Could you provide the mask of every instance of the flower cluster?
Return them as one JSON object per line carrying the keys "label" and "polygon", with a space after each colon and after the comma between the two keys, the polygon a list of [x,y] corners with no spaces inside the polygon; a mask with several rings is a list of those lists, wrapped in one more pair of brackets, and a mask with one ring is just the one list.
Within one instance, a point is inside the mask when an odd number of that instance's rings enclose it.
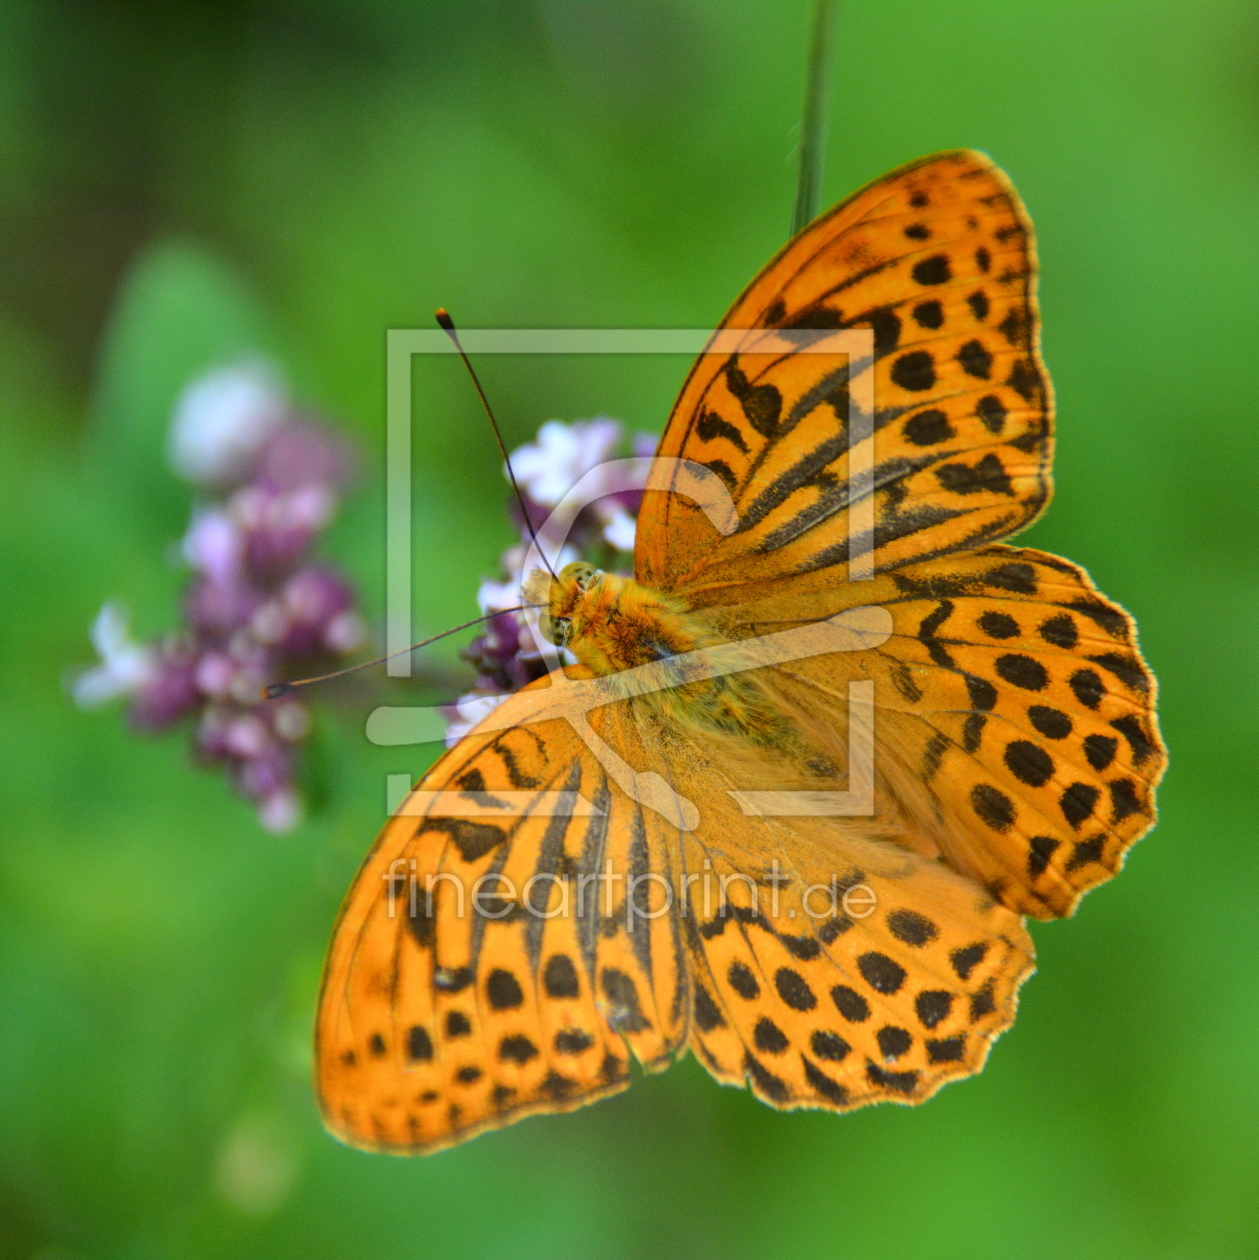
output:
{"label": "flower cluster", "polygon": [[[621,423],[605,417],[569,424],[554,419],[542,425],[535,441],[510,453],[510,465],[524,500],[523,509],[537,530],[563,497],[586,473],[620,454],[627,438]],[[451,746],[506,697],[543,674],[545,667],[521,613],[501,611],[461,655],[478,670],[475,686],[448,708],[446,742]],[[588,560],[608,572],[630,573],[641,491],[608,493],[579,514],[557,561],[556,568],[578,559]],[[503,579],[482,581],[477,597],[482,614],[516,608],[522,601],[523,569],[530,541],[521,506],[512,498],[508,510],[520,539],[502,555]],[[637,433],[628,442],[633,455],[649,456],[655,452],[656,437]]]}
{"label": "flower cluster", "polygon": [[266,701],[260,696],[264,685],[313,670],[360,645],[365,633],[349,583],[333,566],[309,558],[314,541],[331,520],[353,467],[348,447],[320,424],[294,409],[275,375],[263,363],[247,362],[213,371],[184,390],[176,409],[167,453],[175,470],[203,491],[181,548],[192,575],[184,595],[182,630],[153,643],[133,642],[119,605],[106,603],[90,632],[102,663],[80,674],[72,685],[75,701],[87,708],[122,695],[129,699],[129,721],[138,731],[157,732],[196,714],[195,751],[201,762],[222,766],[238,792],[256,805],[261,823],[275,832],[290,829],[300,819],[302,804],[296,784],[296,752],[312,725],[307,707],[292,696]]}

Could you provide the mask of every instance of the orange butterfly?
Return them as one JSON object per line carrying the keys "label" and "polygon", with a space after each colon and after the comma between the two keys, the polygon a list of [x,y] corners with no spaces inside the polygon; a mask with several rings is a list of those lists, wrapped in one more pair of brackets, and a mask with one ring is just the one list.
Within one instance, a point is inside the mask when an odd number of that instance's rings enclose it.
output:
{"label": "orange butterfly", "polygon": [[[316,1033],[318,1090],[327,1127],[347,1143],[379,1151],[428,1152],[534,1113],[568,1110],[628,1086],[630,1056],[653,1072],[690,1048],[720,1082],[745,1087],[775,1107],[847,1110],[880,1100],[914,1104],[982,1067],[992,1041],[1009,1026],[1034,953],[1021,916],[1069,916],[1084,892],[1113,875],[1154,818],[1153,792],[1166,762],[1153,711],[1155,689],[1127,614],[1100,595],[1080,568],[1049,554],[999,543],[1039,515],[1051,496],[1051,393],[1039,355],[1032,228],[1010,183],[982,154],[958,150],[916,161],[853,195],[791,241],[738,299],[722,328],[775,331],[787,350],[756,353],[756,332],[732,352],[700,356],[673,412],[656,455],[691,461],[727,489],[738,519],[725,531],[690,499],[655,488],[643,497],[632,581],[579,565],[531,579],[544,631],[582,663],[524,689],[438,761],[378,838],[342,908],[326,966]],[[760,665],[739,654],[783,634],[858,622],[857,608],[875,612],[885,628],[864,651],[829,650]],[[872,696],[874,812],[865,817],[772,806],[785,791],[821,802],[853,794],[860,760],[850,697]],[[592,687],[662,669],[654,687],[604,690],[583,734],[553,704],[569,682]],[[872,357],[793,352],[793,333],[870,328]],[[608,770],[609,758],[696,812],[672,814]],[[736,665],[687,674],[679,663],[724,653]],[[849,562],[871,563],[871,581],[849,581]]]}

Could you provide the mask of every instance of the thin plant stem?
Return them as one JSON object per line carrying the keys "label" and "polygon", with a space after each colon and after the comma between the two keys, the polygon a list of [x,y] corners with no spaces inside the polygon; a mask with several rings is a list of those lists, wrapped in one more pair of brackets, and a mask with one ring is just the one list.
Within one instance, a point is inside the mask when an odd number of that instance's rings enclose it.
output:
{"label": "thin plant stem", "polygon": [[820,207],[822,179],[824,167],[832,58],[837,4],[836,0],[814,0],[807,75],[800,138],[798,180],[792,220],[791,235],[795,235],[817,216]]}

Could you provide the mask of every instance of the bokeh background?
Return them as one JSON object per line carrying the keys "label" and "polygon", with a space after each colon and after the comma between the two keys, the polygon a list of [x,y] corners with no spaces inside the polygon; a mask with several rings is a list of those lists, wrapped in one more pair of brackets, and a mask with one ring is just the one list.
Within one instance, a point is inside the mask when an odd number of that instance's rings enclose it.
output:
{"label": "bokeh background", "polygon": [[[534,1120],[426,1160],[369,1156],[340,1147],[321,1131],[308,1084],[309,1028],[322,952],[340,897],[383,817],[385,774],[421,771],[432,749],[374,750],[363,737],[363,704],[323,704],[317,747],[326,806],[286,839],[266,834],[219,778],[191,769],[182,737],[133,738],[116,710],[83,714],[65,698],[65,671],[92,658],[85,630],[105,597],[122,597],[149,636],[172,626],[184,573],[169,558],[190,503],[160,453],[172,402],[193,374],[251,348],[273,355],[303,398],[360,443],[366,473],[329,542],[379,625],[382,584],[385,329],[425,326],[442,303],[466,326],[709,326],[787,234],[808,19],[804,0],[332,0],[176,3],[4,0],[0,29],[0,1255],[32,1260],[120,1257],[882,1257],[1249,1257],[1259,1254],[1259,995],[1256,755],[1259,750],[1259,354],[1259,9],[1225,0],[843,0],[825,190],[827,204],[894,165],[942,147],[985,148],[1015,179],[1039,227],[1047,357],[1061,402],[1057,499],[1027,540],[1085,563],[1107,593],[1133,610],[1161,684],[1171,762],[1158,829],[1072,922],[1034,926],[1042,966],[986,1072],[918,1109],[783,1115],[711,1082],[692,1060],[586,1112]],[[509,538],[499,460],[466,383],[447,360],[416,368],[416,628],[431,631],[473,615],[475,588]],[[661,360],[485,360],[483,376],[513,445],[547,419],[609,415],[658,431],[687,365]]]}

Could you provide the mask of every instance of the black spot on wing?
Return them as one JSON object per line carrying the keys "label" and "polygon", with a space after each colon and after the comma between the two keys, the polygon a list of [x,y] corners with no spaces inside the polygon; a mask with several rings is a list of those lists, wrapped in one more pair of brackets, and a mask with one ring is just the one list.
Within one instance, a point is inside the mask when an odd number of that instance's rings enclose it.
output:
{"label": "black spot on wing", "polygon": [[1014,494],[1011,482],[998,455],[990,451],[973,466],[960,462],[941,465],[936,471],[936,477],[945,489],[960,495],[967,495],[986,491],[1008,495]]}
{"label": "black spot on wing", "polygon": [[1101,862],[1105,839],[1105,834],[1099,834],[1074,844],[1071,858],[1066,862],[1066,871],[1071,872],[1086,864]]}
{"label": "black spot on wing", "polygon": [[998,700],[996,689],[991,682],[976,675],[966,674],[965,678],[970,704],[973,709],[983,712],[990,712],[995,706]]}
{"label": "black spot on wing", "polygon": [[1094,733],[1085,737],[1083,744],[1085,755],[1092,769],[1101,772],[1108,768],[1113,760],[1118,748],[1118,739]]}
{"label": "black spot on wing", "polygon": [[1004,754],[1005,764],[1014,776],[1022,782],[1033,787],[1041,787],[1053,777],[1055,770],[1054,762],[1050,754],[1032,742],[1025,740],[1015,740],[1007,744]]}
{"label": "black spot on wing", "polygon": [[523,1004],[524,996],[520,985],[513,974],[505,969],[496,968],[491,971],[486,983],[487,995],[491,1008],[495,1010],[515,1009]]}
{"label": "black spot on wing", "polygon": [[887,922],[892,934],[900,940],[917,948],[927,945],[939,936],[939,928],[929,918],[915,911],[904,909],[888,912]]}
{"label": "black spot on wing", "polygon": [[835,985],[830,992],[831,998],[840,1014],[849,1022],[860,1023],[869,1018],[870,1008],[864,997],[846,985]]}
{"label": "black spot on wing", "polygon": [[932,388],[937,380],[933,358],[929,351],[919,350],[909,352],[900,356],[893,365],[891,375],[892,381],[905,390],[913,392],[922,392]]}
{"label": "black spot on wing", "polygon": [[872,1084],[896,1093],[912,1095],[916,1088],[919,1075],[917,1071],[895,1072],[886,1070],[871,1061],[867,1061],[867,1077]]}
{"label": "black spot on wing", "polygon": [[1028,873],[1034,879],[1039,877],[1046,870],[1054,852],[1060,847],[1060,841],[1055,838],[1046,836],[1033,836],[1030,841],[1027,862]]}
{"label": "black spot on wing", "polygon": [[1127,777],[1110,782],[1108,786],[1112,803],[1112,824],[1117,824],[1130,815],[1141,813],[1144,807],[1133,781]]}
{"label": "black spot on wing", "polygon": [[768,1017],[762,1017],[757,1023],[753,1032],[753,1041],[756,1049],[762,1052],[777,1055],[783,1053],[788,1047],[790,1043],[786,1035]]}
{"label": "black spot on wing", "polygon": [[749,450],[739,429],[714,411],[706,410],[701,416],[696,427],[697,435],[704,441],[712,441],[719,438],[728,441],[744,454],[748,454]]}
{"label": "black spot on wing", "polygon": [[866,982],[879,993],[890,995],[899,991],[906,977],[906,973],[902,967],[886,955],[876,951],[871,951],[861,955],[858,959],[858,968]]}
{"label": "black spot on wing", "polygon": [[988,380],[990,376],[993,361],[993,357],[980,340],[972,339],[961,347],[957,355],[957,361],[965,373],[978,379]]}
{"label": "black spot on wing", "polygon": [[1026,690],[1041,691],[1048,685],[1049,676],[1043,665],[1034,658],[1023,654],[1007,654],[997,658],[995,665],[996,672],[1006,681]]}
{"label": "black spot on wing", "polygon": [[1019,359],[1014,363],[1006,383],[1027,402],[1039,404],[1042,400],[1043,386],[1040,374],[1030,359]]}
{"label": "black spot on wing", "polygon": [[921,327],[931,330],[939,329],[944,323],[944,314],[941,302],[934,300],[918,303],[913,309],[912,314],[914,319]]}
{"label": "black spot on wing", "polygon": [[980,819],[992,829],[1003,835],[1010,830],[1015,820],[1016,810],[1013,802],[1007,795],[991,785],[981,782],[972,788],[970,798],[973,809]]}
{"label": "black spot on wing", "polygon": [[964,1056],[965,1038],[964,1034],[949,1038],[937,1040],[927,1040],[926,1046],[929,1062],[934,1063],[955,1062],[963,1060]]}
{"label": "black spot on wing", "polygon": [[851,1049],[848,1043],[841,1037],[833,1032],[822,1030],[815,1030],[811,1036],[810,1041],[810,1049],[818,1058],[833,1062],[841,1061],[847,1056]]}
{"label": "black spot on wing", "polygon": [[1069,684],[1078,701],[1090,709],[1096,710],[1106,693],[1104,685],[1099,675],[1094,670],[1084,669],[1071,674]]}
{"label": "black spot on wing", "polygon": [[498,1059],[523,1065],[537,1056],[539,1052],[537,1048],[530,1039],[522,1034],[518,1034],[505,1037],[500,1041],[498,1052]]}
{"label": "black spot on wing", "polygon": [[851,322],[855,327],[868,322],[874,334],[874,356],[877,361],[896,348],[899,342],[902,325],[900,317],[889,307],[881,307],[856,318]]}
{"label": "black spot on wing", "polygon": [[571,959],[564,954],[554,954],[548,961],[543,973],[543,983],[548,996],[556,999],[577,998],[580,994],[580,987],[577,972]]}
{"label": "black spot on wing", "polygon": [[565,1029],[557,1033],[554,1040],[554,1046],[557,1053],[569,1055],[579,1055],[594,1045],[594,1039],[585,1031],[578,1029]]}
{"label": "black spot on wing", "polygon": [[848,1091],[844,1087],[827,1076],[806,1057],[801,1056],[807,1082],[819,1094],[837,1107],[847,1106],[849,1099]]}
{"label": "black spot on wing", "polygon": [[1039,633],[1043,639],[1055,646],[1067,650],[1074,649],[1078,640],[1078,630],[1072,618],[1065,614],[1060,614],[1046,620],[1039,626]]}
{"label": "black spot on wing", "polygon": [[933,445],[952,439],[956,434],[947,416],[943,411],[934,408],[916,414],[906,421],[902,429],[902,433],[906,440],[914,445],[922,447]]}
{"label": "black spot on wing", "polygon": [[1126,715],[1110,722],[1111,727],[1120,733],[1128,743],[1136,766],[1141,767],[1156,751],[1152,737],[1142,724],[1140,719],[1134,715]]}
{"label": "black spot on wing", "polygon": [[1116,677],[1130,690],[1145,695],[1149,690],[1149,678],[1139,661],[1133,656],[1113,652],[1096,655],[1091,655],[1086,658],[1105,669]]}
{"label": "black spot on wing", "polygon": [[952,275],[948,257],[942,254],[930,257],[919,262],[912,268],[912,276],[916,283],[925,286],[931,286],[945,284],[950,280]]}
{"label": "black spot on wing", "polygon": [[609,1023],[617,1032],[634,1033],[650,1028],[651,1024],[642,1013],[635,983],[629,975],[619,969],[608,968],[603,971],[601,979],[602,990],[607,1001],[605,1012]]}
{"label": "black spot on wing", "polygon": [[738,365],[737,356],[732,356],[725,368],[726,384],[731,393],[739,402],[746,418],[755,430],[767,438],[773,436],[779,424],[783,402],[781,392],[771,384],[751,385],[746,375]]}
{"label": "black spot on wing", "polygon": [[975,413],[987,430],[995,435],[1002,434],[1007,417],[1008,412],[998,397],[991,395],[986,395],[980,399],[976,405]]}
{"label": "black spot on wing", "polygon": [[732,494],[737,490],[738,482],[736,475],[728,463],[719,459],[715,459],[707,461],[701,461],[704,467],[718,476]]}
{"label": "black spot on wing", "polygon": [[709,1032],[719,1027],[725,1026],[726,1022],[719,1007],[703,985],[697,981],[693,981],[694,988],[693,999],[696,1022],[701,1031]]}
{"label": "black spot on wing", "polygon": [[1077,830],[1092,814],[1100,794],[1099,788],[1080,782],[1075,782],[1068,786],[1061,795],[1059,805],[1065,819],[1072,828]]}
{"label": "black spot on wing", "polygon": [[414,1062],[422,1062],[431,1060],[433,1056],[433,1044],[430,1036],[426,1029],[417,1025],[410,1028],[407,1035],[407,1051],[409,1059]]}
{"label": "black spot on wing", "polygon": [[816,1006],[816,997],[802,976],[791,968],[779,967],[775,975],[775,985],[782,1000],[791,1008],[798,1011],[807,1011]]}
{"label": "black spot on wing", "polygon": [[791,1091],[786,1082],[766,1069],[750,1052],[745,1052],[744,1069],[756,1090],[774,1102],[784,1102],[790,1099]]}
{"label": "black spot on wing", "polygon": [[1073,724],[1069,716],[1059,710],[1046,706],[1034,705],[1028,708],[1029,719],[1036,730],[1047,738],[1058,740],[1065,738],[1072,733]]}
{"label": "black spot on wing", "polygon": [[1021,633],[1020,628],[1015,619],[1007,614],[993,611],[985,611],[978,619],[979,627],[985,635],[993,639],[1002,640],[1018,637]]}
{"label": "black spot on wing", "polygon": [[950,955],[950,961],[957,975],[964,981],[968,980],[975,967],[979,965],[987,955],[988,946],[981,942],[952,951]]}
{"label": "black spot on wing", "polygon": [[474,863],[507,839],[506,831],[496,825],[455,818],[426,818],[419,829],[419,834],[438,832],[445,833],[458,850],[461,858],[466,863]]}
{"label": "black spot on wing", "polygon": [[760,986],[753,973],[743,962],[733,961],[729,968],[727,978],[731,986],[740,996],[749,1001],[754,1000],[759,996]]}
{"label": "black spot on wing", "polygon": [[941,990],[928,990],[920,993],[915,1000],[915,1010],[921,1023],[928,1029],[933,1029],[949,1016],[952,1006],[954,996],[950,992]]}
{"label": "black spot on wing", "polygon": [[[1078,613],[1090,619],[1109,636],[1122,642],[1128,642],[1129,628],[1126,616],[1118,610],[1100,600],[1091,598],[1076,600],[1061,606]],[[1072,576],[1078,575],[1072,570]]]}
{"label": "black spot on wing", "polygon": [[1035,595],[1037,591],[1036,573],[1031,565],[1012,561],[996,567],[985,574],[983,580],[985,585],[1011,591],[1018,594]]}
{"label": "black spot on wing", "polygon": [[877,1031],[876,1037],[881,1053],[886,1060],[895,1060],[908,1052],[912,1045],[912,1036],[906,1029],[895,1026],[885,1026]]}
{"label": "black spot on wing", "polygon": [[471,967],[450,968],[438,966],[434,969],[432,983],[435,988],[443,992],[452,994],[460,992],[473,983],[475,976]]}

